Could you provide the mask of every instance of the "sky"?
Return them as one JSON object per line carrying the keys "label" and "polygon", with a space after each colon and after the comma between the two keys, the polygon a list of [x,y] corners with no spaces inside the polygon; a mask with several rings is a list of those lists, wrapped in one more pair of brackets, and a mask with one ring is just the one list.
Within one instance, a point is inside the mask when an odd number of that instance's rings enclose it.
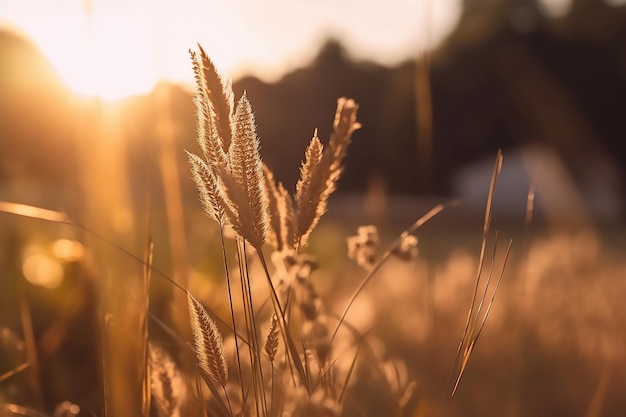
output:
{"label": "sky", "polygon": [[[285,72],[305,65],[314,58],[321,44],[332,35],[344,43],[353,57],[386,65],[393,65],[415,56],[422,50],[434,47],[453,30],[460,17],[462,0],[0,0],[0,25],[20,32],[33,40],[71,88],[80,94],[112,99],[148,92],[161,79],[189,85],[193,82],[188,50],[200,43],[220,70],[233,80],[250,73],[268,81],[278,80]],[[557,14],[565,11],[571,0],[541,0]]]}
{"label": "sky", "polygon": [[149,91],[160,78],[190,85],[192,78],[188,50],[200,43],[223,73],[234,79],[246,74],[253,74],[267,81],[276,80],[287,71],[305,65],[314,58],[320,45],[331,35],[344,42],[354,57],[392,65],[415,55],[428,45],[434,46],[453,29],[459,17],[461,0],[397,0],[375,1],[349,0],[182,0],[0,0],[0,25],[24,34],[34,41],[68,85],[81,94],[116,98]]}

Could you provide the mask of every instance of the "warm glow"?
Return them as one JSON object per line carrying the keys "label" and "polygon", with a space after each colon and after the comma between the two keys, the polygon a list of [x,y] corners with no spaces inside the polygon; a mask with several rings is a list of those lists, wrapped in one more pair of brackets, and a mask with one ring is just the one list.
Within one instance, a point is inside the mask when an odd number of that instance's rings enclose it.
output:
{"label": "warm glow", "polygon": [[45,253],[32,248],[27,250],[22,266],[22,271],[25,278],[32,284],[52,289],[57,287],[63,282],[63,268],[59,262]]}
{"label": "warm glow", "polygon": [[150,27],[143,27],[138,16],[139,10],[126,9],[122,14],[113,9],[99,6],[97,2],[89,9],[84,7],[84,3],[79,1],[65,2],[58,4],[23,2],[26,4],[14,4],[14,11],[19,28],[33,38],[66,83],[77,93],[88,96],[98,96],[105,99],[117,99],[150,91],[156,83],[158,78],[151,51],[144,47],[150,36]]}
{"label": "warm glow", "polygon": [[234,79],[251,72],[267,81],[278,79],[285,72],[306,64],[313,58],[321,43],[329,36],[337,37],[346,43],[354,57],[386,64],[394,64],[414,56],[423,48],[437,44],[454,26],[459,17],[461,0],[391,0],[387,2],[366,2],[347,0],[341,2],[274,0],[265,3],[252,0],[216,1],[188,0],[169,1],[134,0],[130,1],[108,0],[0,0],[0,24],[8,25],[32,38],[71,88],[84,95],[113,99],[147,92],[161,79],[192,85],[192,78],[187,51],[200,42],[223,73]]}
{"label": "warm glow", "polygon": [[51,247],[51,251],[54,256],[58,259],[67,262],[74,262],[79,260],[83,257],[85,250],[83,245],[79,242],[73,240],[67,239],[58,239],[52,243]]}

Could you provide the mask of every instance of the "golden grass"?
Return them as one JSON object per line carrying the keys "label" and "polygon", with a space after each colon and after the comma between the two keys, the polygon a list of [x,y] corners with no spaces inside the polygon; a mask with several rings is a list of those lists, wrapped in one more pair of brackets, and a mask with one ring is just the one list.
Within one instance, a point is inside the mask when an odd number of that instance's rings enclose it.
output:
{"label": "golden grass", "polygon": [[[236,312],[230,284],[231,270],[227,260],[226,247],[222,244],[231,315],[231,327],[235,341],[241,405],[230,414],[267,416],[295,406],[289,400],[289,392],[303,390],[308,398],[304,405],[296,403],[294,412],[337,414],[341,409],[346,389],[351,383],[358,349],[353,355],[349,369],[342,370],[333,354],[333,344],[350,308],[365,286],[392,254],[408,261],[416,256],[417,239],[412,235],[420,226],[443,210],[445,205],[438,205],[404,232],[380,258],[376,255],[378,237],[374,226],[362,227],[356,237],[349,239],[349,252],[369,273],[354,292],[332,330],[330,318],[310,276],[315,267],[301,252],[307,245],[310,234],[326,211],[329,197],[335,190],[343,169],[343,161],[354,132],[361,126],[357,121],[358,106],[352,99],[338,99],[330,142],[324,147],[316,130],[305,152],[295,193],[292,197],[261,160],[252,108],[244,93],[232,111],[233,93],[229,83],[224,81],[200,47],[200,58],[191,53],[197,88],[195,100],[198,120],[198,141],[203,157],[188,153],[192,173],[204,211],[218,223],[223,234],[224,226],[232,229],[237,237],[237,254],[242,310]],[[224,388],[228,385],[222,341],[214,323],[196,299],[189,295],[192,326],[201,369]],[[273,310],[269,334],[261,348],[258,319],[262,311],[255,305],[251,282],[251,272],[247,244],[255,249],[268,285],[268,293],[264,298],[270,300]],[[477,318],[487,297],[491,273],[477,309],[472,301],[467,325],[459,350],[459,363],[453,393],[456,389],[491,307],[501,274],[480,322]],[[498,154],[485,220],[481,266],[483,262],[495,185],[503,158]],[[272,277],[262,249],[266,241],[273,246],[277,277]],[[398,409],[404,409],[413,390],[405,389],[398,400]],[[246,344],[237,331],[237,315],[243,316]],[[276,357],[280,338],[285,348],[281,360]],[[352,343],[357,346],[365,340],[357,332]],[[249,368],[248,381],[243,380],[242,368]],[[269,389],[267,373],[268,360],[272,376]],[[481,273],[479,269],[474,298],[478,289]],[[284,376],[274,378],[276,370]],[[239,353],[243,346],[247,354]],[[260,355],[263,348],[267,357]]]}
{"label": "golden grass", "polygon": [[[305,250],[326,209],[343,171],[343,162],[354,133],[359,129],[357,102],[348,98],[338,98],[333,120],[333,130],[326,146],[315,132],[304,153],[295,192],[290,193],[261,160],[253,110],[245,93],[236,100],[230,82],[222,77],[202,48],[190,54],[196,82],[195,98],[199,154],[187,151],[191,173],[204,213],[218,223],[224,282],[227,288],[227,320],[188,289],[167,278],[172,290],[186,296],[187,306],[171,305],[172,310],[188,311],[192,342],[181,336],[186,333],[151,313],[152,274],[166,276],[155,269],[152,236],[148,237],[143,258],[130,255],[142,265],[141,284],[127,295],[137,309],[123,325],[104,324],[103,348],[116,347],[128,336],[123,362],[117,368],[134,363],[133,379],[123,386],[137,388],[121,395],[115,386],[120,374],[107,374],[117,352],[105,352],[103,362],[105,385],[103,415],[216,416],[333,416],[360,409],[352,391],[369,375],[384,381],[392,402],[388,414],[405,415],[422,410],[414,404],[418,385],[402,361],[388,358],[366,329],[359,330],[346,318],[358,299],[391,259],[409,262],[418,257],[416,230],[456,202],[436,205],[407,228],[382,253],[378,249],[382,242],[374,226],[361,227],[356,236],[349,239],[349,254],[365,271],[364,276],[345,298],[341,315],[334,312],[320,293],[314,274],[320,265]],[[506,258],[498,272],[495,268],[495,247],[486,279],[483,275],[496,180],[502,163],[502,154],[498,154],[486,209],[479,265],[467,320],[451,374],[452,387],[443,392],[454,395],[491,310],[502,277]],[[65,224],[92,232],[58,212],[17,204],[0,202],[0,211]],[[148,323],[151,318],[180,349],[167,352],[156,340]],[[34,365],[34,359],[1,376],[0,382]],[[123,318],[125,303],[117,299],[113,316],[119,323]],[[176,356],[192,352],[196,360],[190,365]],[[124,410],[119,398],[140,398]],[[109,304],[113,305],[115,289],[106,286]],[[108,334],[116,332],[115,343],[107,344]],[[138,336],[128,337],[129,329],[139,329]],[[360,415],[372,415],[366,410],[360,410]]]}

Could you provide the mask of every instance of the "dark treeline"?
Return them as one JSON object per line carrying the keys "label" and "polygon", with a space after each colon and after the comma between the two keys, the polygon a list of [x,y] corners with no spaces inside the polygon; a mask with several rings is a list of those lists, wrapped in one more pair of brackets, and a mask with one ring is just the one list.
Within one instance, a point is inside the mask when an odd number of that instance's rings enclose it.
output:
{"label": "dark treeline", "polygon": [[626,79],[626,8],[609,7],[600,1],[574,1],[569,14],[559,19],[547,17],[534,1],[519,0],[502,2],[466,1],[464,13],[458,27],[430,58],[430,86],[433,112],[432,159],[427,167],[420,166],[418,125],[416,119],[419,103],[416,91],[417,67],[414,59],[392,69],[368,63],[348,61],[339,43],[328,42],[311,66],[285,76],[278,84],[266,85],[250,77],[235,84],[239,90],[246,89],[255,106],[266,157],[279,176],[289,184],[295,183],[297,171],[289,161],[299,158],[315,127],[319,128],[323,139],[328,136],[334,100],[341,95],[353,96],[361,105],[360,112],[363,128],[356,136],[341,188],[363,190],[374,176],[383,176],[389,191],[397,193],[446,193],[450,191],[450,180],[459,167],[481,158],[492,158],[497,148],[508,149],[532,143],[541,143],[555,149],[576,180],[585,173],[590,160],[602,160],[620,170],[620,178],[625,178],[626,155],[621,143],[626,128],[625,107]]}

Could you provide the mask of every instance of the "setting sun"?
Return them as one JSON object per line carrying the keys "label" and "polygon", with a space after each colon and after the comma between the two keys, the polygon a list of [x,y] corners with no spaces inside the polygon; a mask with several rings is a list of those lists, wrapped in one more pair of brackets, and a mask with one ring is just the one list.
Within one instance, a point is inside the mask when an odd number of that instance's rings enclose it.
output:
{"label": "setting sun", "polygon": [[[22,33],[34,41],[70,88],[81,95],[117,99],[150,91],[159,80],[163,79],[192,86],[192,75],[187,67],[188,59],[187,50],[201,43],[224,74],[234,79],[251,73],[266,81],[275,81],[285,73],[312,60],[321,44],[329,37],[335,37],[344,42],[353,57],[391,65],[414,56],[423,48],[437,44],[451,29],[459,18],[460,0],[442,0],[437,2],[396,0],[385,3],[362,4],[353,0],[342,1],[335,9],[324,3],[275,0],[269,3],[243,0],[229,2],[215,1],[181,0],[177,2],[136,0],[131,1],[69,0],[54,2],[35,0],[0,0],[0,24]],[[343,16],[347,13],[352,17],[347,20]]]}
{"label": "setting sun", "polygon": [[88,8],[77,2],[65,2],[65,7],[55,7],[44,3],[38,4],[36,8],[30,7],[27,12],[19,13],[20,8],[28,5],[16,5],[12,10],[18,18],[19,28],[33,38],[68,86],[81,95],[96,96],[111,100],[118,99],[131,95],[145,93],[152,89],[158,79],[154,56],[154,50],[146,49],[146,43],[150,41],[151,27],[141,27],[143,21],[137,17],[139,10],[126,9],[122,14],[111,8],[100,7],[95,4]]}
{"label": "setting sun", "polygon": [[65,61],[67,67],[60,71],[66,75],[67,82],[80,93],[111,99],[148,92],[156,84],[158,77],[154,62],[154,51],[145,49],[150,40],[150,27],[144,27],[141,20],[134,16],[132,9],[123,14],[111,10],[94,8],[91,18],[83,27],[85,36],[75,40],[76,47],[75,52],[71,48],[67,53]]}

